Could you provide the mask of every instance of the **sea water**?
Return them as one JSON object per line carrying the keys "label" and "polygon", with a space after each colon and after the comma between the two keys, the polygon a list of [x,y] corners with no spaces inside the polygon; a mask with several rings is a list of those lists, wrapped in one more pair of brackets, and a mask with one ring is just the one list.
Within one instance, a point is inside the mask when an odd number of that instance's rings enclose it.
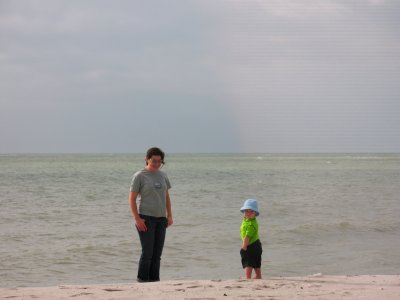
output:
{"label": "sea water", "polygon": [[[239,253],[241,242],[239,232],[242,216],[239,210],[246,198],[256,198],[259,203],[259,232],[264,251],[262,270],[264,276],[299,276],[317,273],[336,275],[375,274],[400,274],[400,154],[212,154],[171,154],[166,157],[167,164],[162,168],[168,175],[173,186],[170,192],[173,207],[174,223],[168,230],[161,266],[161,279],[225,279],[243,276]],[[141,248],[128,203],[129,186],[134,172],[144,167],[144,155],[123,155],[63,155],[0,155],[0,287],[7,287],[102,283],[129,283],[135,281]]]}

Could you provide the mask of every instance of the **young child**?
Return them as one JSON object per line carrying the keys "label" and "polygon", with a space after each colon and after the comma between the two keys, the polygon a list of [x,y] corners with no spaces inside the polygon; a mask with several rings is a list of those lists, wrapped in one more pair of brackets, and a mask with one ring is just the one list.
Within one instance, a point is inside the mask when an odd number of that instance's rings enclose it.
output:
{"label": "young child", "polygon": [[243,221],[240,229],[240,233],[243,241],[241,250],[240,251],[242,265],[245,270],[245,274],[247,279],[251,279],[253,269],[255,269],[255,279],[261,279],[261,263],[262,247],[261,243],[259,239],[258,230],[258,224],[256,218],[259,214],[258,206],[256,200],[252,199],[247,199],[243,206],[240,210],[244,215]]}

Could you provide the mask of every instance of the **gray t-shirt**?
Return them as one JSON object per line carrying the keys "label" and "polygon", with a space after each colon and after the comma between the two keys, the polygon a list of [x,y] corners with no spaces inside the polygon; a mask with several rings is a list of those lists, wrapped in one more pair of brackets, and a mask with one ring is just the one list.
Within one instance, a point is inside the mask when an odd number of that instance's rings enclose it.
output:
{"label": "gray t-shirt", "polygon": [[135,173],[132,180],[130,190],[131,192],[135,192],[139,194],[137,199],[139,203],[139,207],[138,210],[139,214],[156,217],[166,217],[166,196],[167,190],[171,188],[169,180],[166,174],[162,171],[152,172],[144,169]]}

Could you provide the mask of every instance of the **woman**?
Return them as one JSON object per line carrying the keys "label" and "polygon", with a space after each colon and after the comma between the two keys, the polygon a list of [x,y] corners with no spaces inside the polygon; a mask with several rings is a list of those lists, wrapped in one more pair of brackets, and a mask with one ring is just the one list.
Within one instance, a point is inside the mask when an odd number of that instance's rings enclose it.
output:
{"label": "woman", "polygon": [[[173,224],[171,203],[168,191],[171,187],[169,180],[166,174],[159,170],[164,163],[164,152],[160,149],[155,147],[149,149],[146,154],[146,167],[134,174],[130,188],[129,201],[131,209],[139,235],[142,248],[137,277],[138,282],[151,282],[160,280],[160,262],[166,234],[166,228]],[[139,203],[137,207],[137,199]]]}

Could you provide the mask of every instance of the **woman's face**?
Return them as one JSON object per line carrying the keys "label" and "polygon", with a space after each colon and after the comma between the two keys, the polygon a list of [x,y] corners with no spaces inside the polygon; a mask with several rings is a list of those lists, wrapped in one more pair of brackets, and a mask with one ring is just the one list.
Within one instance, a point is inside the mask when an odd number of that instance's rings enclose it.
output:
{"label": "woman's face", "polygon": [[162,161],[161,156],[155,156],[153,155],[150,159],[146,159],[147,164],[148,168],[153,170],[157,170],[161,167],[162,163]]}

